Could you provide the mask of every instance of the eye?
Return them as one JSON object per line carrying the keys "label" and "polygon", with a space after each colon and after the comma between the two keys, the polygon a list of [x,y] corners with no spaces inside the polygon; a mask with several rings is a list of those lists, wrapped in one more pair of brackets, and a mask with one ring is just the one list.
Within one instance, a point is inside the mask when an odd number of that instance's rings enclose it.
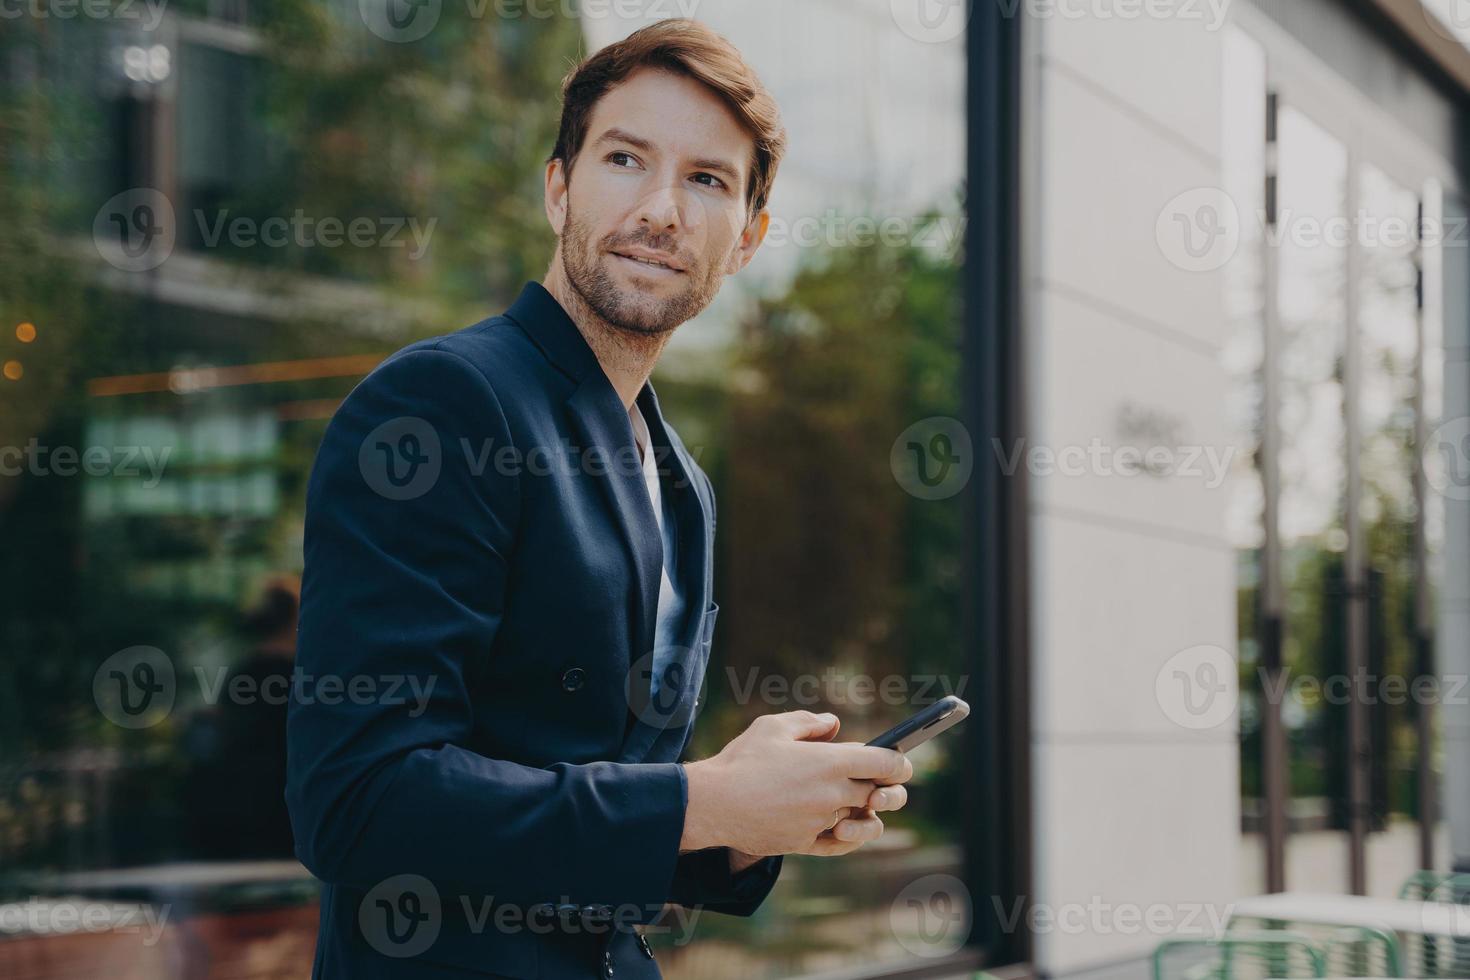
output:
{"label": "eye", "polygon": [[[626,151],[615,151],[607,155],[607,161],[618,167],[624,167],[633,166],[637,164],[636,158]],[[626,163],[620,161],[627,161]]]}
{"label": "eye", "polygon": [[710,183],[705,183],[704,186],[719,189],[724,189],[727,185],[719,178],[714,175],[705,172],[701,172],[694,175],[693,179],[698,181],[702,178],[707,178]]}

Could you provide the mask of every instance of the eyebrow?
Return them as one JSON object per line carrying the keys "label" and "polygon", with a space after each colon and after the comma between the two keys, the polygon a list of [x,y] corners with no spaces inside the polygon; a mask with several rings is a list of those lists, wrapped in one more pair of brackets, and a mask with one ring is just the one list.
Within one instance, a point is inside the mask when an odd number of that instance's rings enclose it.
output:
{"label": "eyebrow", "polygon": [[[655,147],[650,141],[622,129],[614,127],[606,131],[596,140],[594,145],[617,143],[627,144],[646,152],[655,152]],[[699,170],[716,172],[725,176],[735,183],[742,182],[742,176],[733,164],[717,158],[700,158],[692,161],[690,165]]]}

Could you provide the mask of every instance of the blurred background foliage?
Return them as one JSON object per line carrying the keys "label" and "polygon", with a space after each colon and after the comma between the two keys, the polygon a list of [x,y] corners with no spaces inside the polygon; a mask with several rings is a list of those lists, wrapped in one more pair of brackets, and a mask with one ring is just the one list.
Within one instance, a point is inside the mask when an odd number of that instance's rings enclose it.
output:
{"label": "blurred background foliage", "polygon": [[[555,138],[560,78],[585,53],[578,23],[565,17],[478,20],[454,3],[422,44],[385,44],[364,33],[353,4],[298,0],[254,1],[222,25],[216,0],[187,0],[170,8],[231,42],[177,44],[170,81],[150,91],[116,75],[117,50],[134,39],[108,21],[15,20],[0,35],[0,64],[7,66],[0,112],[0,360],[22,360],[23,378],[0,386],[0,445],[86,445],[101,433],[139,432],[173,447],[176,463],[148,502],[106,484],[117,478],[0,477],[0,862],[11,870],[124,866],[194,858],[186,793],[196,721],[207,714],[191,671],[236,665],[250,651],[240,615],[269,573],[299,570],[303,483],[327,417],[361,373],[193,388],[189,371],[361,355],[370,359],[503,310],[526,280],[541,278],[554,243],[541,204],[543,165]],[[736,701],[750,677],[943,676],[961,692],[959,500],[924,502],[902,492],[888,466],[892,439],[917,419],[959,414],[959,255],[877,244],[804,250],[792,275],[742,309],[728,343],[695,372],[654,375],[668,412],[715,482],[720,504],[714,673],[694,749],[712,753],[757,714],[801,705]],[[403,248],[245,247],[209,242],[198,214],[265,219],[294,215],[433,220],[430,248],[418,259]],[[107,655],[138,643],[164,648],[178,668],[180,704],[162,724],[136,732],[112,726],[91,701],[92,676]],[[92,221],[112,194],[165,183],[179,228],[172,256],[157,272],[121,274],[99,259]],[[942,777],[959,763],[936,753],[923,762],[934,788],[904,821],[923,839],[943,841],[959,781]],[[907,706],[855,704],[841,685],[820,691],[857,739],[907,715]],[[161,378],[130,395],[102,395],[110,379]],[[238,299],[212,306],[181,299],[192,285]],[[36,340],[21,345],[11,331],[21,321],[37,325]],[[156,159],[160,131],[172,148]]]}

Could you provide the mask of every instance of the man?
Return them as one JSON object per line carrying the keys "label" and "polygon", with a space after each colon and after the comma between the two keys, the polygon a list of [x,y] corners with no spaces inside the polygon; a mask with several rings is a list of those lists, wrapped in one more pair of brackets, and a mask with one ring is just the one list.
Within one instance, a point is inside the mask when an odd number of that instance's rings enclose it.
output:
{"label": "man", "polygon": [[249,657],[231,669],[222,689],[231,692],[243,687],[260,695],[244,698],[226,698],[194,715],[190,741],[196,748],[184,786],[198,853],[214,859],[289,858],[294,850],[288,814],[282,795],[286,777],[286,720],[298,631],[300,583],[293,575],[272,575],[265,583],[262,596],[244,616],[243,631],[253,645]]}
{"label": "man", "polygon": [[784,853],[844,855],[883,832],[878,812],[903,806],[912,769],[900,752],[835,741],[837,718],[800,711],[762,716],[713,758],[682,764],[718,607],[711,600],[715,503],[709,482],[662,415],[648,376],[674,329],[709,305],[724,278],[748,264],[768,228],[767,195],[785,145],[776,105],[730,44],[696,22],[671,19],[598,52],[567,78],[559,140],[545,171],[545,211],[559,239],[544,285],[529,283],[506,315],[397,352],[354,389],[329,426],[309,483],[298,676],[290,712],[288,801],[300,859],[324,882],[315,977],[657,977],[661,974],[640,931],[667,903],[750,916],[775,883]]}

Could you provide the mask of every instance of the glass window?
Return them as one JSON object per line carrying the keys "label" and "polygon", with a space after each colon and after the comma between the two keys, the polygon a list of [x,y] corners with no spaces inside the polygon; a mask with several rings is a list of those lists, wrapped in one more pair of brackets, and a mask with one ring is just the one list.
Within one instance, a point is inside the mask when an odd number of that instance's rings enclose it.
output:
{"label": "glass window", "polygon": [[1226,194],[1243,217],[1238,251],[1222,272],[1227,329],[1223,355],[1229,379],[1227,414],[1235,444],[1243,448],[1232,459],[1226,528],[1237,557],[1237,595],[1240,679],[1242,816],[1244,829],[1258,841],[1265,808],[1262,767],[1264,706],[1258,673],[1262,668],[1260,644],[1265,491],[1261,470],[1264,432],[1265,294],[1263,255],[1264,223],[1249,218],[1265,209],[1266,63],[1261,46],[1238,28],[1228,28],[1224,43],[1223,73],[1224,178]]}
{"label": "glass window", "polygon": [[[38,245],[0,275],[0,447],[19,449],[20,470],[0,483],[0,902],[29,907],[62,895],[170,909],[153,942],[85,936],[65,948],[39,932],[0,943],[0,963],[41,963],[66,975],[192,975],[205,959],[220,975],[299,976],[309,968],[317,923],[317,886],[295,861],[282,801],[284,698],[272,695],[292,669],[306,478],[327,421],[353,385],[391,350],[502,311],[527,279],[541,279],[554,242],[541,209],[542,166],[555,141],[560,75],[608,23],[553,17],[475,17],[484,6],[447,4],[425,44],[384,42],[364,25],[371,4],[251,4],[241,0],[192,0],[176,10],[182,28],[142,40],[94,21],[26,40],[45,50],[25,120],[36,156],[0,155],[7,235],[35,244],[58,232],[78,246],[65,262]],[[796,140],[776,187],[773,236],[753,266],[674,341],[653,379],[666,412],[713,480],[719,501],[714,664],[691,754],[711,755],[759,714],[810,707],[840,714],[844,739],[865,740],[945,694],[972,695],[963,654],[963,495],[926,492],[908,473],[915,446],[947,466],[949,424],[960,414],[964,39],[937,45],[902,34],[885,12],[824,4],[810,31],[771,30],[790,10],[730,0],[699,13],[752,54],[792,128],[836,137]],[[703,915],[692,945],[654,944],[670,978],[772,977],[873,964],[905,964],[957,948],[970,934],[962,902],[964,740],[950,737],[915,752],[911,802],[880,842],[843,861],[790,859],[775,893],[752,920]],[[79,60],[106,77],[121,42],[159,71],[147,84],[61,85]],[[126,251],[137,228],[166,221],[159,199],[172,208],[171,234],[145,269]],[[312,237],[320,220],[369,222],[373,244],[349,248]],[[65,196],[23,192],[51,158],[71,161]],[[284,222],[288,241],[268,241],[270,222]]]}
{"label": "glass window", "polygon": [[[1437,809],[1424,800],[1438,793],[1437,696],[1413,693],[1458,661],[1436,629],[1453,629],[1453,618],[1436,620],[1436,594],[1456,575],[1440,553],[1456,455],[1437,456],[1453,413],[1441,407],[1449,353],[1448,337],[1464,317],[1434,239],[1450,240],[1433,182],[1392,174],[1377,149],[1295,77],[1276,94],[1260,45],[1241,34],[1226,43],[1226,179],[1232,199],[1242,203],[1241,250],[1226,272],[1227,310],[1235,326],[1224,352],[1234,380],[1230,415],[1252,454],[1236,477],[1230,510],[1230,531],[1240,555],[1238,590],[1243,702],[1241,715],[1243,819],[1255,851],[1243,887],[1264,891],[1273,813],[1267,787],[1273,764],[1284,768],[1280,822],[1285,834],[1284,888],[1391,895],[1420,866],[1437,866],[1432,839],[1420,825],[1437,826]],[[1282,673],[1274,678],[1266,666],[1279,606]],[[1355,856],[1350,816],[1355,793],[1362,802],[1363,850]],[[1269,737],[1273,710],[1283,726],[1284,740],[1274,749]],[[1364,761],[1356,786],[1350,759]]]}
{"label": "glass window", "polygon": [[[1367,163],[1359,171],[1361,267],[1357,282],[1362,359],[1362,377],[1358,421],[1362,428],[1360,514],[1367,573],[1366,579],[1368,672],[1375,677],[1414,678],[1418,672],[1418,639],[1424,627],[1419,606],[1420,573],[1418,537],[1421,520],[1418,445],[1421,327],[1419,243],[1420,197]],[[1369,793],[1374,831],[1404,828],[1413,836],[1412,820],[1418,817],[1418,777],[1421,753],[1417,728],[1418,708],[1413,698],[1385,691],[1380,704],[1372,705],[1370,735],[1373,762]],[[1414,867],[1403,867],[1407,854],[1387,854],[1375,864],[1405,877]],[[1373,834],[1369,842],[1370,853],[1394,835]]]}
{"label": "glass window", "polygon": [[[1280,212],[1285,232],[1276,252],[1279,272],[1280,379],[1280,484],[1279,527],[1284,608],[1283,659],[1288,678],[1326,679],[1346,672],[1346,504],[1348,452],[1345,410],[1346,281],[1348,248],[1317,237],[1314,229],[1344,228],[1347,220],[1347,154],[1343,145],[1301,112],[1288,106],[1280,113]],[[1330,834],[1344,826],[1341,762],[1345,759],[1343,714],[1305,688],[1292,684],[1281,705],[1289,746],[1289,830],[1309,832],[1312,836],[1288,843],[1288,854],[1308,839],[1331,851]],[[1332,890],[1346,890],[1332,875],[1345,868],[1345,861],[1326,860],[1321,875],[1310,879]]]}

